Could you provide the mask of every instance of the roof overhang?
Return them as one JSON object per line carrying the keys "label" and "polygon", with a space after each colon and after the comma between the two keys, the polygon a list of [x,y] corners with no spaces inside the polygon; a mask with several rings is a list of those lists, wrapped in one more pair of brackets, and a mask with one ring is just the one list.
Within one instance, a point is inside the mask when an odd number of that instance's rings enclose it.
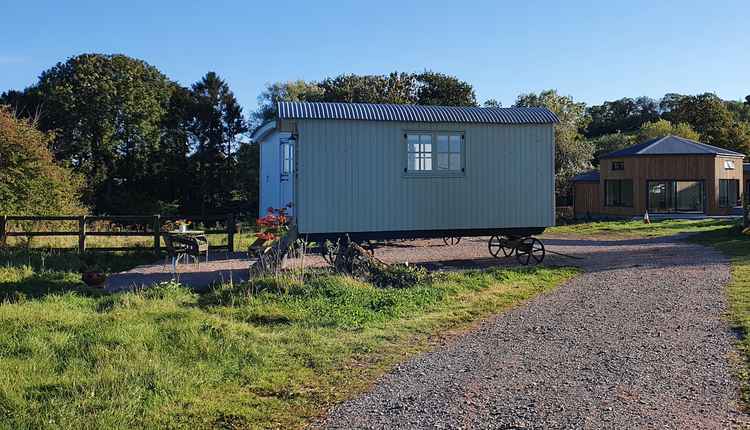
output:
{"label": "roof overhang", "polygon": [[254,143],[258,143],[275,130],[276,130],[277,125],[276,121],[267,121],[260,126],[254,130],[250,137],[251,141]]}

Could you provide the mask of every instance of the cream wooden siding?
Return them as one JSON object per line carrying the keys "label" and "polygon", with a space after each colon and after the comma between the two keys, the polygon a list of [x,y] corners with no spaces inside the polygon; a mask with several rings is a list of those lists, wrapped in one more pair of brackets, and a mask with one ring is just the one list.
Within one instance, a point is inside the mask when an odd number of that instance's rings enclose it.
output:
{"label": "cream wooden siding", "polygon": [[[296,199],[299,232],[314,233],[527,227],[546,227],[554,224],[554,134],[552,125],[512,125],[444,124],[327,120],[298,120]],[[463,177],[409,177],[404,172],[406,161],[405,132],[420,130],[461,131],[465,134],[465,172]]]}

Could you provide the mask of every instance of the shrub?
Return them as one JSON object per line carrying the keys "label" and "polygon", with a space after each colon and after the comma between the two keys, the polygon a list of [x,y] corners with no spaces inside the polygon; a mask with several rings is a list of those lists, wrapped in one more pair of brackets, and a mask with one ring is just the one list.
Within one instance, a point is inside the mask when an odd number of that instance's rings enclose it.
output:
{"label": "shrub", "polygon": [[77,214],[86,212],[80,202],[80,193],[83,179],[66,168],[55,163],[48,146],[53,136],[40,132],[33,122],[16,118],[14,114],[6,107],[0,106],[0,213],[18,215]]}
{"label": "shrub", "polygon": [[409,288],[425,282],[429,280],[429,274],[425,268],[417,266],[412,266],[405,264],[395,264],[382,268],[374,269],[371,273],[371,277],[370,281],[376,286],[380,288]]}

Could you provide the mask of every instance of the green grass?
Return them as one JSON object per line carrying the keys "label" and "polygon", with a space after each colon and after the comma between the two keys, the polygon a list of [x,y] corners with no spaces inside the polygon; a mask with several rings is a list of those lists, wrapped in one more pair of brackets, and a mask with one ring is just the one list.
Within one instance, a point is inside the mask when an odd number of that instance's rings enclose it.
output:
{"label": "green grass", "polygon": [[[78,244],[78,237],[72,236],[62,236],[34,237],[30,242],[26,242],[26,238],[13,236],[7,239],[8,246],[15,247],[27,247],[33,249],[68,249],[77,248]],[[153,237],[94,236],[90,236],[86,238],[86,245],[88,249],[93,249],[99,247],[141,247],[146,251],[153,248]],[[236,251],[246,251],[251,244],[256,240],[254,233],[244,233],[235,235],[234,240],[234,246]],[[209,242],[212,246],[226,245],[228,241],[227,234],[207,234]],[[162,247],[166,246],[162,238]]]}
{"label": "green grass", "polygon": [[[74,257],[61,255],[43,262],[28,255],[6,255],[0,262],[0,428],[298,428],[321,414],[327,407],[366,388],[379,375],[409,355],[429,348],[436,335],[468,327],[471,323],[548,290],[574,275],[574,269],[538,267],[441,274],[415,287],[400,289],[382,289],[345,277],[323,273],[294,278],[266,278],[252,285],[225,285],[201,294],[173,284],[138,292],[108,294],[85,287],[72,267],[78,263]],[[112,264],[133,265],[136,260],[111,256]]]}
{"label": "green grass", "polygon": [[572,234],[586,236],[607,236],[615,238],[654,237],[667,236],[685,232],[699,232],[721,230],[732,224],[732,221],[708,219],[704,220],[667,220],[655,221],[650,224],[646,224],[639,220],[591,222],[558,226],[547,229],[546,234]]}

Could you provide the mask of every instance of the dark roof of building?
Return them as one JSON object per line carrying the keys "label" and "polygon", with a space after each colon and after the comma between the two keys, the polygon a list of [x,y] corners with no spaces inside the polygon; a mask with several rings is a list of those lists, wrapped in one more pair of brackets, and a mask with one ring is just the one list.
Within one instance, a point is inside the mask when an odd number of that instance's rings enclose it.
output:
{"label": "dark roof of building", "polygon": [[744,157],[744,154],[706,144],[677,136],[669,135],[663,137],[657,138],[626,148],[603,155],[600,159],[633,156],[666,155],[722,155]]}
{"label": "dark roof of building", "polygon": [[559,122],[557,116],[547,108],[540,107],[494,108],[438,106],[384,104],[342,103],[303,102],[278,102],[278,118],[283,119],[323,119],[385,121],[416,122],[480,123],[489,124],[554,124]]}
{"label": "dark roof of building", "polygon": [[577,175],[572,178],[572,182],[599,182],[600,178],[600,174],[599,170],[591,170]]}

